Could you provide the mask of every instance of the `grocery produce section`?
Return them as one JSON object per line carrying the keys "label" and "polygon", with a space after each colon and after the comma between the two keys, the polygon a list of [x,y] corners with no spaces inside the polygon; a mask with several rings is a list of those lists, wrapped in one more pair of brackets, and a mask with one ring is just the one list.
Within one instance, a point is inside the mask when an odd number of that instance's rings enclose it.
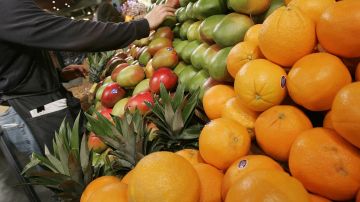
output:
{"label": "grocery produce section", "polygon": [[[90,53],[88,57],[90,68],[90,81],[94,84],[89,93],[91,106],[85,113],[87,131],[84,135],[77,132],[82,123],[77,119],[72,129],[65,121],[54,139],[53,150],[44,156],[33,154],[32,160],[24,170],[24,174],[31,183],[45,185],[65,201],[98,202],[123,202],[241,202],[282,201],[287,202],[360,201],[360,1],[356,0],[190,0],[180,0],[175,16],[168,17],[161,27],[151,33],[149,37],[136,41],[126,49],[100,53]],[[35,165],[41,165],[46,171],[30,172]],[[157,5],[167,2],[158,0]]]}

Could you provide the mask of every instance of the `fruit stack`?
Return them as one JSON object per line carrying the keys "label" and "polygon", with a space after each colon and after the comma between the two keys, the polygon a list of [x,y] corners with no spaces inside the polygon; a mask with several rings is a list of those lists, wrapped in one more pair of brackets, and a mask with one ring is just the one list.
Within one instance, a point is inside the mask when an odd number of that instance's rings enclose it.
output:
{"label": "fruit stack", "polygon": [[[159,148],[138,155],[137,151],[144,143],[130,149],[125,143],[118,147],[109,145],[120,160],[129,159],[128,150],[135,156],[128,172],[122,179],[111,177],[100,177],[89,184],[81,196],[81,202],[99,201],[174,202],[230,202],[247,201],[251,202],[268,201],[300,202],[323,201],[360,201],[360,16],[360,0],[286,0],[180,0],[176,15],[177,25],[172,17],[149,38],[138,41],[130,50],[133,58],[138,59],[140,64],[134,64],[122,69],[114,69],[119,72],[106,87],[100,87],[98,99],[103,109],[114,107],[112,113],[118,116],[125,115],[131,117],[124,109],[137,109],[146,114],[150,107],[153,114],[149,120],[156,125]],[[204,111],[209,120],[204,127],[186,125],[194,121],[188,117],[196,113],[198,88]],[[126,127],[117,125],[119,121],[106,123],[99,117],[99,121],[111,128],[109,132]],[[125,92],[134,92],[134,97],[124,101]],[[142,92],[158,94],[160,89],[160,97],[146,96]],[[90,118],[91,128],[96,129],[97,122]],[[184,96],[184,90],[192,92],[197,96]],[[172,93],[177,82],[182,86]],[[132,129],[130,134],[139,133],[140,129]],[[184,145],[191,139],[191,149]],[[151,108],[144,100],[154,104]],[[122,131],[122,136],[131,137]],[[128,123],[129,127],[137,125]]]}

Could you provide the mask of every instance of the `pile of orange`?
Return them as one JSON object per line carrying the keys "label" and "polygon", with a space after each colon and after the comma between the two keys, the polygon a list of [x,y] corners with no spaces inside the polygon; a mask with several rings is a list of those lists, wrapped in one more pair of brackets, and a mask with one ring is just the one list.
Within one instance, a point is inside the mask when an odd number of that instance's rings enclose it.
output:
{"label": "pile of orange", "polygon": [[[255,137],[256,143],[251,145],[260,147],[261,154],[274,162],[279,162],[289,168],[289,173],[301,186],[285,192],[293,194],[283,201],[295,201],[303,196],[305,189],[309,192],[308,198],[299,201],[313,201],[350,200],[355,198],[360,189],[360,148],[360,36],[360,0],[293,0],[286,2],[287,6],[276,9],[264,22],[249,29],[244,40],[232,48],[227,60],[227,71],[235,78],[234,89],[236,96],[228,99],[222,109],[221,119],[233,120],[248,130],[249,135]],[[245,198],[250,201],[262,201],[263,194],[275,195],[284,191],[269,179],[265,185],[266,172],[278,172],[276,164],[264,158],[261,165],[247,159],[252,155],[239,157],[229,168],[220,167],[225,173],[222,190],[223,201],[236,201],[240,198]],[[214,165],[219,159],[216,154],[231,151],[231,147],[227,148],[217,146],[216,143],[221,142],[217,137],[220,129],[212,131],[213,154],[206,157],[205,162]],[[246,173],[247,163],[259,170],[267,170],[262,173],[253,171]],[[307,115],[316,113],[324,117],[323,122]],[[291,183],[284,178],[282,186],[291,187]],[[209,148],[202,148],[200,138],[200,154]],[[229,131],[228,126],[223,125],[223,131]],[[202,132],[209,134],[208,126]],[[217,96],[206,99],[218,100]],[[271,187],[268,191],[263,187]],[[209,125],[217,121],[212,120]],[[299,187],[305,188],[301,192]]]}
{"label": "pile of orange", "polygon": [[[233,84],[218,84],[208,89],[202,99],[204,110],[210,121],[202,130],[199,139],[199,150],[187,149],[174,153],[166,152],[157,152],[144,157],[132,171],[121,181],[110,177],[96,180],[87,187],[80,202],[94,201],[98,197],[118,197],[118,201],[129,198],[129,201],[144,202],[180,201],[185,202],[203,202],[212,201],[237,202],[242,200],[254,202],[275,199],[288,202],[333,201],[352,201],[360,202],[360,38],[360,0],[285,0],[286,5],[277,9],[261,24],[253,26],[245,35],[244,41],[234,46],[227,57],[227,70],[235,80]],[[351,71],[345,61],[349,59],[355,61]],[[309,114],[321,115],[323,119],[317,120]],[[112,190],[118,190],[116,196]]]}

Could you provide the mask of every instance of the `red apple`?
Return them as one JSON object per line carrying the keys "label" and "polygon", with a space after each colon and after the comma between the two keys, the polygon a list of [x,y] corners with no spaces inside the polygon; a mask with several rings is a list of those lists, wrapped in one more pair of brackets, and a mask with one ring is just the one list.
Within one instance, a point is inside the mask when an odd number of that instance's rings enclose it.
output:
{"label": "red apple", "polygon": [[160,84],[163,83],[163,84],[167,90],[170,90],[176,87],[178,78],[176,74],[171,70],[167,68],[159,68],[159,69],[155,71],[151,79],[150,80],[150,90],[154,93],[159,93],[160,91]]}
{"label": "red apple", "polygon": [[100,154],[107,149],[107,145],[105,145],[103,141],[92,132],[91,132],[88,139],[88,146],[89,150],[92,150],[97,153]]}
{"label": "red apple", "polygon": [[126,67],[130,65],[127,63],[122,63],[120,64],[116,67],[115,68],[112,73],[111,75],[111,79],[115,82],[116,82],[117,75],[118,75],[120,71],[121,71]]}
{"label": "red apple", "polygon": [[154,104],[154,101],[151,92],[147,92],[144,92],[137,94],[130,98],[126,106],[129,110],[133,112],[137,109],[143,114],[147,113],[150,109],[149,108],[146,104],[146,102],[148,102],[152,104]]}
{"label": "red apple", "polygon": [[117,102],[124,97],[126,92],[125,91],[120,85],[116,83],[113,83],[106,86],[102,94],[101,101],[102,105],[109,108],[112,108],[116,103]]}

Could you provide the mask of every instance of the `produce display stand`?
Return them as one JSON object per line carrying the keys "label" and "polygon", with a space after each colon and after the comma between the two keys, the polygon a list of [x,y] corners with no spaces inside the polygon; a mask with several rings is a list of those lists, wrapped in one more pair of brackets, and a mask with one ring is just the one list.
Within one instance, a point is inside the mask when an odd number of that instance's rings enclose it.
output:
{"label": "produce display stand", "polygon": [[[66,201],[91,202],[95,201],[178,202],[217,201],[236,202],[245,197],[251,201],[261,201],[269,197],[289,202],[310,202],[316,199],[338,201],[360,201],[360,139],[360,102],[358,94],[360,90],[360,19],[357,13],[360,9],[360,1],[352,0],[242,0],[179,0],[175,16],[168,16],[162,24],[147,37],[135,41],[125,49],[88,54],[89,72],[89,83],[84,97],[87,135],[77,133],[80,126],[77,120],[72,128],[63,123],[54,140],[54,150],[45,156],[34,156],[27,169],[39,165],[47,170],[43,175],[25,172],[27,179],[33,183],[40,182]],[[169,4],[164,0],[157,0],[147,11],[161,4]],[[347,15],[355,19],[352,23]]]}

